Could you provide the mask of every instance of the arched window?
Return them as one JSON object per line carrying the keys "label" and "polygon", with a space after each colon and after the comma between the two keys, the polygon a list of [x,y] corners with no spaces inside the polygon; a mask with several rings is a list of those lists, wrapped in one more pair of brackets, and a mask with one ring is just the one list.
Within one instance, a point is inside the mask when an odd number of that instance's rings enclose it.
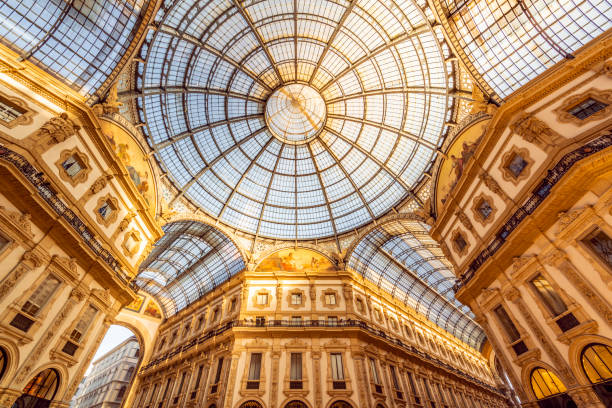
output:
{"label": "arched window", "polygon": [[594,384],[606,381],[612,379],[612,348],[602,344],[591,344],[583,349],[581,357],[581,364],[590,382]]}
{"label": "arched window", "polygon": [[285,408],[308,408],[306,404],[301,401],[297,400],[293,400],[295,401],[290,401],[289,403],[285,405]]}
{"label": "arched window", "polygon": [[0,380],[2,379],[5,373],[8,363],[8,357],[6,351],[2,348],[0,348]]}
{"label": "arched window", "polygon": [[605,405],[607,407],[612,406],[612,347],[601,344],[595,343],[589,345],[584,348],[581,354],[581,361],[582,367],[589,380],[593,385],[593,389]]}
{"label": "arched window", "polygon": [[244,402],[241,406],[240,404],[240,408],[263,408],[261,404],[256,401],[251,400],[251,401]]}
{"label": "arched window", "polygon": [[344,401],[336,401],[329,407],[332,408],[352,408],[352,406],[348,403]]}
{"label": "arched window", "polygon": [[18,398],[12,407],[27,408],[39,408],[48,407],[50,402],[55,397],[59,384],[59,373],[54,369],[45,369],[30,380],[23,390],[23,394]]}
{"label": "arched window", "polygon": [[531,374],[531,385],[534,393],[537,399],[543,399],[558,394],[565,393],[567,389],[556,374],[542,367],[538,367],[533,370]]}

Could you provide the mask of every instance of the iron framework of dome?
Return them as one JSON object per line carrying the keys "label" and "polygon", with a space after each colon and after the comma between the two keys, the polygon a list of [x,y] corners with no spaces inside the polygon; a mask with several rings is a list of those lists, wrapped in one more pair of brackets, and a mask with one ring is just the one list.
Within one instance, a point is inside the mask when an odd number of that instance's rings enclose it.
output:
{"label": "iron framework of dome", "polygon": [[453,286],[456,277],[449,262],[444,256],[439,246],[429,235],[429,227],[419,220],[400,219],[377,226],[362,237],[348,256],[347,265],[366,279],[423,315],[432,322],[479,351],[486,339],[483,329],[473,320],[474,316],[469,307],[460,303],[454,296]]}
{"label": "iron framework of dome", "polygon": [[167,224],[163,227],[165,235],[157,242],[149,255],[140,266],[138,275],[135,280],[136,284],[145,291],[156,297],[168,317],[180,311],[244,269],[245,265],[239,250],[231,240],[216,228],[194,221],[178,221]]}
{"label": "iron framework of dome", "polygon": [[[452,120],[454,79],[453,62],[444,62],[450,55],[439,27],[430,26],[431,13],[424,2],[368,0],[354,1],[207,1],[181,0],[167,3],[156,15],[156,30],[150,30],[141,49],[136,78],[138,119],[156,158],[179,192],[217,220],[252,235],[280,239],[312,239],[336,236],[376,220],[405,199],[429,167],[446,131],[445,122]],[[310,97],[299,102],[298,84]]]}
{"label": "iron framework of dome", "polygon": [[108,0],[73,1],[55,0],[3,0],[0,4],[0,41],[20,54],[20,59],[30,61],[60,78],[70,86],[84,95],[91,95],[107,80],[127,50],[141,21],[141,13],[148,3],[147,0],[122,1]]}

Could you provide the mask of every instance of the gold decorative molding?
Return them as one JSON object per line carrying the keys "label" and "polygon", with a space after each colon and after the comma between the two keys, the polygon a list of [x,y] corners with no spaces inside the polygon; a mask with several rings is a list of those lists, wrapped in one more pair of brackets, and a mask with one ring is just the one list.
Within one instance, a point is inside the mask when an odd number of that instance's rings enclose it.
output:
{"label": "gold decorative molding", "polygon": [[[94,211],[97,222],[102,225],[106,227],[110,226],[111,224],[115,222],[118,216],[119,209],[118,200],[108,194],[99,198]],[[105,218],[100,214],[99,210],[105,203],[109,204],[112,210],[110,214]]]}
{"label": "gold decorative molding", "polygon": [[[456,254],[460,257],[464,256],[467,252],[470,246],[470,244],[465,235],[465,234],[458,229],[455,229],[451,235],[451,243]],[[461,238],[465,243],[465,245],[462,249],[457,242]]]}
{"label": "gold decorative molding", "polygon": [[[74,187],[77,185],[86,181],[92,169],[89,163],[89,158],[76,147],[69,150],[65,150],[60,153],[60,158],[55,163],[61,179],[69,183]],[[63,165],[63,163],[71,156],[75,156],[82,166],[81,170],[73,177],[69,175]]]}
{"label": "gold decorative molding", "polygon": [[459,219],[463,226],[469,231],[473,232],[473,226],[470,220],[467,216],[463,211],[462,209],[458,208],[455,212],[455,216]]}
{"label": "gold decorative molding", "polygon": [[510,124],[510,129],[517,134],[527,142],[535,144],[543,149],[556,146],[563,138],[556,132],[552,129],[544,122],[529,113],[522,112],[516,120]]}
{"label": "gold decorative molding", "polygon": [[35,135],[40,144],[49,145],[60,143],[77,134],[81,127],[71,119],[70,119],[67,113],[64,112],[59,115],[50,119],[37,131]]}

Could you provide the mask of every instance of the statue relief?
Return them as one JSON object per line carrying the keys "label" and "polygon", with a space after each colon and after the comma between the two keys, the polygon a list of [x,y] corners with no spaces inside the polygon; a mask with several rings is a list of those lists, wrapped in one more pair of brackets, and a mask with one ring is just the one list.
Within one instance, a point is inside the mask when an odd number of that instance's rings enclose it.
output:
{"label": "statue relief", "polygon": [[526,140],[526,141],[537,145],[544,148],[557,144],[561,136],[551,129],[547,124],[528,113],[524,112],[521,116],[510,125],[511,130]]}
{"label": "statue relief", "polygon": [[80,128],[81,127],[69,118],[67,113],[63,111],[60,115],[50,119],[37,131],[36,135],[43,140],[47,140],[47,144],[56,144],[64,141],[77,133]]}

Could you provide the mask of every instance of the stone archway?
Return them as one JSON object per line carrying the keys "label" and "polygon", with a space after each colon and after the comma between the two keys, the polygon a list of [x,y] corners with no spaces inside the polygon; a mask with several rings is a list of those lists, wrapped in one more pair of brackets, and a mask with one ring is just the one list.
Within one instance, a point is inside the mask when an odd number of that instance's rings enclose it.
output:
{"label": "stone archway", "polygon": [[352,405],[347,402],[343,401],[335,401],[335,402],[331,404],[329,408],[353,408]]}

